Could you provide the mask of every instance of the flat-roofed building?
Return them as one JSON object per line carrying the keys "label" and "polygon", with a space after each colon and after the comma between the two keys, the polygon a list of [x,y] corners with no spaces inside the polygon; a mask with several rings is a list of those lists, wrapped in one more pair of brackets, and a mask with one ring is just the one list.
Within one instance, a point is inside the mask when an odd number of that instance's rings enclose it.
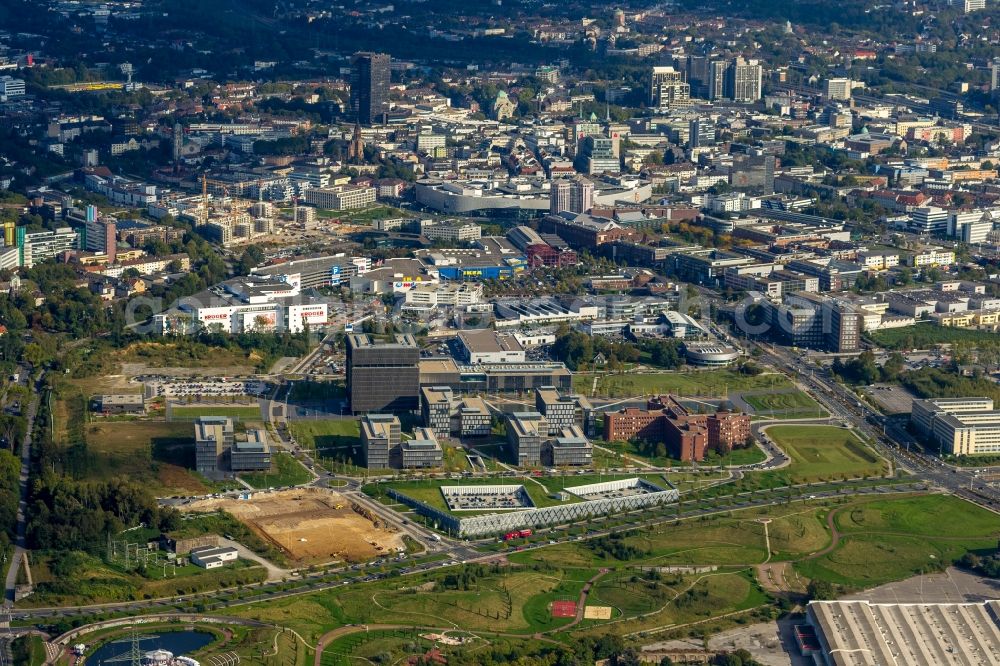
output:
{"label": "flat-roofed building", "polygon": [[414,437],[400,443],[402,468],[424,468],[441,467],[443,463],[443,450],[432,429],[428,428],[416,428],[414,432]]}
{"label": "flat-roofed building", "polygon": [[451,387],[443,386],[421,387],[421,410],[424,426],[434,432],[435,435],[446,437],[450,436],[452,429],[452,416],[454,397]]}
{"label": "flat-roofed building", "polygon": [[208,569],[221,568],[228,562],[235,562],[238,558],[238,550],[234,547],[223,547],[206,546],[191,549],[188,554],[192,563],[203,568]]}
{"label": "flat-roofed building", "polygon": [[807,621],[815,629],[818,646],[816,663],[832,666],[877,666],[949,664],[968,666],[991,666],[1000,662],[1000,601],[990,600],[985,602],[963,603],[874,603],[867,601],[812,601],[807,607]]}
{"label": "flat-roofed building", "polygon": [[506,425],[507,439],[518,465],[522,466],[539,465],[541,458],[542,444],[548,439],[548,425],[544,417],[539,412],[515,412],[507,415]]}
{"label": "flat-roofed building", "polygon": [[[457,433],[462,437],[475,437],[490,436],[492,428],[492,417],[488,407],[483,399],[478,397],[465,397],[460,401],[457,413],[458,426]],[[456,432],[453,419],[452,433]]]}
{"label": "flat-roofed building", "polygon": [[232,418],[220,416],[202,416],[195,419],[195,436],[196,470],[212,479],[226,471],[224,456],[232,446],[234,442],[234,430]]}
{"label": "flat-roofed building", "polygon": [[93,410],[106,414],[141,414],[145,412],[144,396],[140,394],[106,394],[104,395],[96,396],[92,404]]}
{"label": "flat-roofed building", "polygon": [[550,441],[549,446],[552,467],[572,466],[590,466],[593,461],[593,444],[588,440],[579,426],[572,425],[561,429],[557,436]]}
{"label": "flat-roofed building", "polygon": [[259,428],[247,429],[245,441],[234,441],[230,449],[229,457],[230,461],[229,467],[232,472],[253,471],[268,471],[271,466],[271,454],[269,440],[266,430]]}
{"label": "flat-roofed building", "polygon": [[663,441],[675,456],[684,461],[701,461],[708,449],[712,449],[724,454],[746,443],[751,436],[749,415],[721,409],[712,414],[693,414],[673,396],[662,397],[658,396],[648,401],[646,410],[627,408],[615,413],[605,413],[605,441],[627,441],[640,439],[652,442]]}
{"label": "flat-roofed building", "polygon": [[1000,452],[1000,411],[994,410],[993,400],[985,397],[937,398],[912,401],[911,422],[919,433],[941,446],[943,451],[952,455],[995,455]]}
{"label": "flat-roofed building", "polygon": [[389,468],[390,456],[391,452],[399,447],[401,438],[401,427],[399,418],[395,415],[370,413],[364,416],[360,422],[360,430],[362,450],[365,466],[370,469],[380,469]]}
{"label": "flat-roofed building", "polygon": [[562,395],[552,386],[535,388],[535,406],[537,411],[544,416],[549,426],[549,434],[554,435],[566,428],[573,427],[577,422],[577,399],[570,395]]}
{"label": "flat-roofed building", "polygon": [[393,342],[377,341],[365,334],[354,334],[347,337],[346,384],[352,412],[356,414],[375,412],[392,412],[413,411],[419,408],[419,349],[413,337],[408,335],[397,336]]}
{"label": "flat-roofed building", "polygon": [[479,329],[459,331],[458,338],[461,353],[465,361],[471,364],[486,363],[506,363],[510,362],[521,363],[525,362],[526,358],[524,349],[512,334],[500,333],[491,329]]}

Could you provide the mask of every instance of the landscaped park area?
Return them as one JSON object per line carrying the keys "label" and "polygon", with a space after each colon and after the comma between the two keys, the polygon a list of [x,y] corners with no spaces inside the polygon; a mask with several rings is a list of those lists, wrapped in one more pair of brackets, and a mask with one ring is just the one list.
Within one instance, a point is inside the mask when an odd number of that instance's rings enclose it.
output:
{"label": "landscaped park area", "polygon": [[[333,627],[352,623],[405,624],[485,632],[480,638],[491,641],[490,631],[528,636],[571,626],[573,636],[654,632],[666,638],[687,635],[689,624],[740,611],[763,617],[774,596],[803,593],[812,578],[844,592],[899,579],[947,564],[968,550],[993,548],[1000,533],[1000,525],[993,514],[953,497],[936,495],[892,495],[805,501],[725,513],[511,554],[497,564],[469,565],[401,580],[390,579],[237,609],[235,614],[283,623],[311,642]],[[584,601],[590,619],[577,623],[555,611],[578,600],[587,580],[594,583]],[[338,663],[332,654],[324,663]]]}
{"label": "landscaped park area", "polygon": [[888,464],[863,442],[849,429],[826,425],[774,425],[766,428],[765,433],[790,456],[792,463],[788,471],[797,480],[805,481],[874,476],[883,476],[888,470]]}

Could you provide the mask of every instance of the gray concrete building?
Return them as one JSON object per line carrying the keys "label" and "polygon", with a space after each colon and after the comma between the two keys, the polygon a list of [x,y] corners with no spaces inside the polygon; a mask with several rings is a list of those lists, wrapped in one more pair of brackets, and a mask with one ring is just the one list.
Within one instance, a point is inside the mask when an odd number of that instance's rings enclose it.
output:
{"label": "gray concrete building", "polygon": [[587,439],[579,426],[573,425],[561,429],[558,435],[550,441],[549,446],[552,467],[570,466],[588,466],[592,464],[593,458],[593,447],[591,442]]}
{"label": "gray concrete building", "polygon": [[234,441],[229,451],[229,467],[232,472],[253,471],[268,471],[271,466],[271,453],[268,435],[265,429],[254,428],[246,431],[246,441]]}
{"label": "gray concrete building", "polygon": [[374,412],[401,412],[414,411],[419,408],[419,348],[412,336],[399,334],[393,341],[378,341],[365,334],[354,334],[347,337],[346,383],[352,413],[359,414]]}
{"label": "gray concrete building", "polygon": [[196,470],[200,473],[210,478],[215,478],[225,472],[227,468],[224,457],[234,442],[234,431],[232,418],[218,416],[201,416],[195,422],[195,436]]}
{"label": "gray concrete building", "polygon": [[509,446],[519,466],[539,465],[541,458],[542,444],[547,440],[549,427],[544,417],[539,412],[516,412],[507,415],[506,426],[506,433]]}
{"label": "gray concrete building", "polygon": [[426,468],[441,467],[443,463],[443,450],[431,428],[416,428],[413,439],[404,441],[400,445],[402,464],[403,468]]}
{"label": "gray concrete building", "polygon": [[399,447],[401,438],[401,427],[399,417],[389,414],[377,414],[373,413],[363,416],[360,422],[360,429],[363,459],[365,466],[370,469],[382,469],[389,468],[391,452]]}

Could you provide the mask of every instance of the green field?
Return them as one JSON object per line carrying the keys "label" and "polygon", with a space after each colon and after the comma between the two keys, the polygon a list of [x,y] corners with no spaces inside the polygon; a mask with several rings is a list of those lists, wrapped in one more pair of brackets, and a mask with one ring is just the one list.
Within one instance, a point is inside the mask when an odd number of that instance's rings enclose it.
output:
{"label": "green field", "polygon": [[42,666],[46,661],[46,652],[42,636],[35,634],[22,636],[14,640],[11,645],[11,651],[14,659],[14,663],[26,666]]}
{"label": "green field", "polygon": [[778,425],[767,428],[766,433],[793,459],[789,472],[798,481],[884,475],[887,469],[885,461],[880,458],[851,431],[833,426],[817,425]]}
{"label": "green field", "polygon": [[262,420],[260,405],[209,405],[187,406],[174,404],[167,409],[171,421],[193,421],[199,417],[206,416],[214,416],[229,417],[235,420],[248,421]]}
{"label": "green field", "polygon": [[995,346],[997,342],[996,333],[967,329],[936,326],[930,323],[919,323],[913,326],[872,332],[864,334],[872,339],[878,346],[895,350],[926,349],[942,344],[968,343],[974,345],[986,345]]}
{"label": "green field", "polygon": [[734,370],[720,369],[703,371],[598,375],[596,392],[593,392],[594,375],[578,373],[573,378],[574,390],[588,396],[594,395],[613,398],[672,393],[677,395],[725,398],[730,392],[759,389],[788,388],[792,386],[786,376],[776,373],[770,373],[747,377]]}
{"label": "green field", "polygon": [[259,489],[273,487],[294,486],[309,482],[314,477],[289,452],[274,452],[272,456],[272,466],[269,472],[242,473],[239,477],[255,488]]}
{"label": "green field", "polygon": [[316,451],[317,455],[322,458],[344,462],[351,461],[360,464],[360,431],[359,422],[355,419],[328,419],[326,420],[295,420],[289,422],[289,429],[296,442],[304,449]]}
{"label": "green field", "polygon": [[[503,631],[528,635],[567,623],[568,619],[552,619],[547,606],[554,599],[576,599],[585,582],[597,572],[591,569],[538,572],[507,568],[490,569],[469,564],[465,569],[482,572],[467,589],[455,589],[446,578],[461,571],[457,568],[419,578],[350,586],[297,598],[275,599],[262,604],[234,609],[235,614],[290,626],[311,643],[329,628],[349,623],[411,623],[417,626],[450,626],[471,631]],[[511,602],[508,616],[506,598]]]}
{"label": "green field", "polygon": [[868,587],[926,572],[935,571],[949,564],[969,550],[993,551],[1000,535],[1000,523],[995,514],[952,496],[930,495],[908,498],[904,500],[884,499],[848,505],[835,513],[834,521],[842,537],[838,545],[831,553],[796,563],[796,569],[805,576],[826,580],[850,588]]}
{"label": "green field", "polygon": [[[845,591],[909,577],[913,573],[947,564],[967,550],[993,548],[1000,533],[1000,522],[988,511],[945,495],[898,495],[801,502],[730,512],[625,532],[616,536],[574,541],[538,549],[507,553],[508,565],[464,565],[424,574],[353,585],[233,608],[230,612],[294,629],[311,645],[328,630],[345,625],[389,623],[422,627],[447,627],[479,633],[479,639],[493,641],[495,631],[525,636],[558,629],[568,621],[552,619],[549,607],[553,600],[576,600],[586,580],[595,579],[587,605],[612,606],[612,623],[591,620],[551,637],[569,641],[582,636],[599,636],[608,631],[620,634],[672,627],[688,632],[686,625],[774,603],[757,581],[756,565],[766,561],[791,563],[787,581],[803,589],[810,578],[833,583]],[[404,631],[376,635],[374,629],[337,642],[324,664],[348,663],[345,657],[370,659],[384,650],[402,650],[399,639],[417,640]],[[832,520],[840,534],[835,537],[826,526]],[[764,537],[764,518],[768,519],[768,541]],[[607,543],[622,545],[621,550],[609,549]]]}
{"label": "green field", "polygon": [[818,418],[827,417],[827,413],[816,401],[803,391],[796,390],[791,392],[769,393],[742,395],[742,398],[755,410],[753,415],[778,419],[803,418]]}
{"label": "green field", "polygon": [[77,475],[84,480],[105,480],[120,476],[142,483],[158,496],[203,493],[215,487],[194,471],[194,432],[190,422],[129,421],[125,422],[101,421],[85,424],[86,454],[75,468]]}

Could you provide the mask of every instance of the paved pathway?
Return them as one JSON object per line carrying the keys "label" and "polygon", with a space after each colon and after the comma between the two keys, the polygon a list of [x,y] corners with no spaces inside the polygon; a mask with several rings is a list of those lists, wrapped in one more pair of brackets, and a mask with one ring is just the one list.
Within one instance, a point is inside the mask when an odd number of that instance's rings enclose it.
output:
{"label": "paved pathway", "polygon": [[6,577],[4,607],[10,609],[13,605],[18,573],[25,555],[26,507],[31,456],[32,433],[40,399],[43,376],[35,384],[35,390],[26,412],[26,424],[27,428],[21,449],[20,490],[20,498],[17,513],[17,531],[15,541],[15,548],[11,564]]}

